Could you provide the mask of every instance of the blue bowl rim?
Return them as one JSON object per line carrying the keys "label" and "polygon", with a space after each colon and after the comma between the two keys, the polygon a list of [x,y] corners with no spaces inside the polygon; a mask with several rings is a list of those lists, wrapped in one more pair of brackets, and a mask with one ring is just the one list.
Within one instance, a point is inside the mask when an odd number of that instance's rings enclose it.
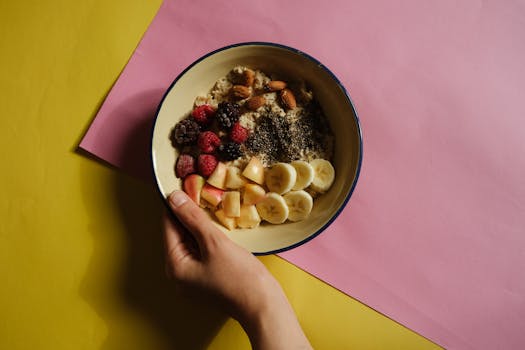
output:
{"label": "blue bowl rim", "polygon": [[308,242],[316,237],[331,225],[340,214],[346,206],[356,187],[360,174],[363,155],[363,150],[362,131],[357,111],[353,102],[348,92],[344,86],[334,73],[318,60],[305,52],[286,45],[270,42],[254,41],[243,42],[232,44],[213,50],[197,59],[186,68],[175,78],[166,91],[158,105],[151,133],[150,152],[152,165],[151,168],[158,191],[169,213],[171,213],[168,202],[161,191],[155,171],[153,156],[153,137],[159,113],[165,99],[173,87],[186,72],[206,58],[222,51],[241,46],[263,46],[274,47],[284,49],[303,56],[312,61],[327,72],[342,90],[353,111],[353,115],[357,128],[359,139],[359,157],[355,176],[349,192],[344,201],[331,218],[319,229],[314,233],[302,240],[289,246],[278,249],[265,252],[252,252],[254,255],[259,256],[282,253],[300,246]]}

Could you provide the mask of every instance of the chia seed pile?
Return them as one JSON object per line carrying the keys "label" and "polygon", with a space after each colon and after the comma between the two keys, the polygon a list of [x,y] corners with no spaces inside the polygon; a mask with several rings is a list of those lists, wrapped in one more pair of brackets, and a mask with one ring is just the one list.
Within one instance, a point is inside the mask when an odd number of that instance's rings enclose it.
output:
{"label": "chia seed pile", "polygon": [[[301,111],[293,118],[284,117],[268,108],[264,109],[257,120],[255,128],[246,143],[246,147],[247,153],[251,156],[259,156],[266,164],[270,165],[276,162],[283,162],[288,163],[294,160],[309,160],[320,156],[325,157],[328,150],[326,145],[330,143],[331,139],[331,131],[322,111],[319,105],[314,102],[310,102],[307,106],[303,107]],[[309,155],[315,155],[315,157],[309,157]]]}

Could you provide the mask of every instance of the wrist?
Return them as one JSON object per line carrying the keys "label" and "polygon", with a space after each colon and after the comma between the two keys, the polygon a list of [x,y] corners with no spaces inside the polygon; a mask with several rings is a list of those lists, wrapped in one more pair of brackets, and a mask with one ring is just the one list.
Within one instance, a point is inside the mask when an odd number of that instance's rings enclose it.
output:
{"label": "wrist", "polygon": [[254,350],[269,349],[275,350],[286,349],[311,349],[310,345],[302,330],[294,312],[283,291],[279,287],[279,292],[267,298],[250,314],[239,320],[241,325],[247,334]]}
{"label": "wrist", "polygon": [[[237,319],[241,325],[247,332],[254,331],[261,328],[264,324],[282,313],[291,309],[288,301],[283,291],[276,281],[273,280],[265,282],[266,288],[260,290],[256,297],[248,297],[249,299],[241,308]],[[267,287],[272,286],[272,288]]]}

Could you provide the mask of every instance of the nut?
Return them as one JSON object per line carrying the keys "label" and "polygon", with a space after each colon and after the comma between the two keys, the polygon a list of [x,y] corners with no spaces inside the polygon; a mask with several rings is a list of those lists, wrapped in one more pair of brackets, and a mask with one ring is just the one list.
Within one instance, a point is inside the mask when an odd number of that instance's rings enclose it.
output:
{"label": "nut", "polygon": [[239,99],[243,99],[248,98],[251,94],[251,88],[241,85],[234,85],[232,88],[232,92],[233,96]]}
{"label": "nut", "polygon": [[283,104],[289,109],[294,109],[296,106],[296,100],[291,90],[287,89],[283,89],[280,93],[280,97]]}
{"label": "nut", "polygon": [[246,102],[247,108],[253,111],[257,110],[260,107],[264,105],[265,105],[266,101],[265,97],[261,95],[259,95],[251,98]]}
{"label": "nut", "polygon": [[244,83],[244,85],[249,87],[253,85],[255,79],[255,75],[254,71],[250,69],[246,69],[243,73]]}
{"label": "nut", "polygon": [[285,89],[287,85],[284,81],[271,81],[267,83],[266,87],[265,87],[267,91],[279,91]]}

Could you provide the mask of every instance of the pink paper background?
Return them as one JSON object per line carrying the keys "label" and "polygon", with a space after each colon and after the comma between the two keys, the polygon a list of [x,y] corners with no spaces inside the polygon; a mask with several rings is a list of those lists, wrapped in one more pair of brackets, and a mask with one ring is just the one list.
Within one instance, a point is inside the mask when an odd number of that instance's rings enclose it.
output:
{"label": "pink paper background", "polygon": [[346,208],[330,228],[314,240],[281,256],[307,271],[449,349],[525,349],[525,187],[525,39],[525,4],[521,1],[357,1],[303,2],[269,0],[259,1],[217,1],[166,0],[125,69],[106,100],[80,146],[95,155],[138,176],[149,177],[149,139],[153,116],[164,91],[179,72],[203,54],[227,44],[252,40],[278,42],[306,51],[327,65],[346,85],[358,109],[364,133],[364,161],[357,189]]}

